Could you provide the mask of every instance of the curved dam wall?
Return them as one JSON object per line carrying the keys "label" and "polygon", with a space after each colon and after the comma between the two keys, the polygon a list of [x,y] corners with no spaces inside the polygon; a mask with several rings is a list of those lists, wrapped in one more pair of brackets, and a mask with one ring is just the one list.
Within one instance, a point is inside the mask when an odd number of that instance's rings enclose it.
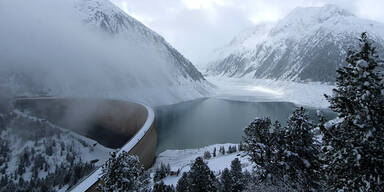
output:
{"label": "curved dam wall", "polygon": [[[141,162],[145,168],[150,168],[153,164],[155,159],[157,142],[157,132],[155,124],[153,109],[144,104],[138,103],[114,100],[102,99],[53,98],[52,98],[19,98],[14,101],[15,107],[20,110],[25,110],[38,117],[44,118],[58,125],[95,140],[105,146],[112,148],[120,148],[119,153],[126,151],[139,157]],[[70,189],[72,191],[94,191],[97,183],[101,175],[101,168],[98,168],[82,181]]]}

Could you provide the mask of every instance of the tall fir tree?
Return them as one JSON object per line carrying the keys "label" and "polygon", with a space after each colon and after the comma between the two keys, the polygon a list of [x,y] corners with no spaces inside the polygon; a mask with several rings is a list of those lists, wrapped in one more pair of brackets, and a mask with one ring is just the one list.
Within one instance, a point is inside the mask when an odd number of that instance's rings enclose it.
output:
{"label": "tall fir tree", "polygon": [[338,122],[322,128],[326,164],[324,165],[328,183],[330,190],[361,191],[384,191],[384,108],[383,63],[376,53],[376,49],[372,44],[366,33],[362,33],[360,40],[360,50],[356,51],[349,51],[346,60],[348,65],[337,70],[336,88],[333,91],[333,96],[324,95],[330,103],[330,108],[337,113],[340,118]]}
{"label": "tall fir tree", "polygon": [[103,164],[102,171],[102,177],[103,185],[99,188],[103,191],[109,192],[112,191],[144,191],[149,190],[149,185],[150,179],[149,174],[145,171],[143,166],[141,165],[137,156],[130,155],[124,151],[118,155],[114,152],[104,165]]}
{"label": "tall fir tree", "polygon": [[175,190],[173,186],[171,185],[165,185],[163,181],[158,182],[160,183],[155,183],[153,188],[152,191],[153,192],[175,192]]}
{"label": "tall fir tree", "polygon": [[190,170],[188,176],[189,176],[190,186],[191,191],[208,192],[213,192],[217,190],[217,180],[214,174],[210,169],[206,163],[204,161],[202,157],[197,157]]}
{"label": "tall fir tree", "polygon": [[233,180],[231,176],[230,172],[228,168],[225,168],[222,173],[220,177],[221,186],[220,191],[223,192],[232,192],[233,186]]}
{"label": "tall fir tree", "polygon": [[188,174],[189,173],[185,172],[181,175],[183,176],[178,180],[177,184],[176,189],[177,192],[189,192],[191,191],[190,186],[190,184]]}
{"label": "tall fir tree", "polygon": [[257,118],[251,122],[249,126],[244,129],[243,144],[244,144],[245,152],[250,158],[251,161],[255,163],[259,166],[264,167],[266,163],[270,162],[274,140],[274,136],[271,132],[271,122],[269,118],[265,117],[266,118]]}
{"label": "tall fir tree", "polygon": [[170,166],[169,164],[165,165],[164,163],[161,163],[160,167],[156,168],[155,173],[153,177],[153,181],[156,182],[160,181],[161,180],[169,175],[171,170],[170,171]]}
{"label": "tall fir tree", "polygon": [[260,183],[255,185],[261,184],[265,187],[273,187],[269,189],[276,190],[278,186],[295,190],[314,191],[321,189],[321,181],[319,176],[320,168],[320,146],[314,139],[313,130],[315,126],[310,120],[303,107],[301,107],[295,110],[289,118],[286,125],[283,129],[278,121],[271,126],[270,118],[260,118],[253,121],[245,130],[245,135],[243,138],[246,153],[257,166],[258,179]]}
{"label": "tall fir tree", "polygon": [[321,187],[320,168],[321,164],[320,157],[320,145],[315,139],[313,131],[314,131],[315,125],[310,121],[303,107],[296,108],[289,118],[285,129],[280,133],[278,151],[279,149],[279,164],[284,166],[284,171],[292,181],[300,185],[300,189],[307,191],[318,191]]}
{"label": "tall fir tree", "polygon": [[236,158],[231,162],[231,167],[230,174],[232,178],[233,182],[232,187],[232,192],[241,192],[245,187],[245,185],[242,171],[240,159]]}

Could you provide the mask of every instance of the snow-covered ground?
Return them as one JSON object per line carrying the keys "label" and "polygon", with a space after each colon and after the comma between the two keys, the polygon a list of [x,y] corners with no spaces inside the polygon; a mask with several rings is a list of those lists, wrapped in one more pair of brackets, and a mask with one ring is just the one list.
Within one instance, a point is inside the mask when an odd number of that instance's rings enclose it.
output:
{"label": "snow-covered ground", "polygon": [[251,102],[276,101],[286,101],[305,106],[319,108],[328,108],[329,104],[327,100],[325,99],[324,94],[331,94],[334,87],[335,86],[317,82],[301,83],[289,81],[280,81],[264,79],[234,78],[220,77],[216,76],[214,77],[210,76],[206,79],[218,87],[214,96],[218,98]]}
{"label": "snow-covered ground", "polygon": [[[88,163],[92,163],[94,167],[99,167],[110,157],[110,153],[115,150],[106,147],[93,140],[66,129],[53,124],[45,120],[14,109],[13,113],[16,117],[11,121],[19,121],[16,123],[10,123],[9,127],[6,127],[0,130],[0,140],[8,143],[9,148],[8,161],[5,161],[5,167],[0,163],[0,168],[4,169],[4,173],[8,178],[13,179],[13,183],[21,182],[18,178],[10,177],[16,175],[26,181],[30,181],[34,179],[33,172],[35,167],[42,163],[42,167],[38,169],[36,176],[41,179],[45,179],[51,173],[50,177],[56,177],[55,173],[60,166],[64,166],[68,167]],[[55,184],[55,186],[52,186],[55,190],[64,191],[68,188],[68,184],[62,185]],[[70,164],[72,158],[75,165]],[[25,165],[21,165],[24,161],[28,162]],[[20,166],[25,170],[20,172]],[[45,165],[44,169],[41,168]]]}
{"label": "snow-covered ground", "polygon": [[[96,167],[100,166],[109,158],[110,154],[113,150],[105,147],[99,144],[95,141],[85,137],[77,134],[71,131],[67,131],[62,134],[60,139],[52,138],[57,143],[57,147],[54,145],[54,151],[52,156],[45,156],[46,159],[51,166],[48,172],[40,173],[39,174],[40,177],[44,177],[49,172],[54,172],[54,166],[59,164],[65,161],[65,157],[66,153],[63,155],[60,154],[59,143],[63,141],[65,146],[72,146],[75,154],[76,152],[83,162],[89,162],[93,160],[99,160],[94,164]],[[10,149],[11,152],[10,157],[9,167],[7,171],[8,174],[14,173],[17,168],[18,158],[24,151],[26,149],[30,149],[34,148],[35,151],[40,152],[45,152],[44,145],[42,145],[44,139],[36,143],[32,141],[25,142],[20,139],[8,131],[2,133],[4,137],[8,137],[11,144]],[[26,174],[22,175],[25,180],[29,180],[31,176],[31,172],[28,172],[29,168]]]}
{"label": "snow-covered ground", "polygon": [[212,154],[216,147],[216,157],[212,157],[205,160],[212,171],[213,171],[217,177],[224,168],[230,168],[231,163],[235,158],[239,158],[240,162],[241,162],[243,171],[247,170],[251,171],[253,166],[247,158],[243,153],[238,151],[230,154],[226,153],[225,155],[220,154],[219,149],[222,146],[224,146],[226,151],[228,150],[229,146],[236,146],[239,144],[232,144],[229,143],[225,144],[216,144],[196,149],[172,150],[167,150],[159,154],[154,165],[150,170],[152,174],[155,172],[156,168],[160,167],[161,163],[166,165],[170,163],[171,171],[176,171],[180,168],[180,172],[178,176],[168,176],[163,179],[164,183],[168,185],[172,185],[176,186],[177,182],[184,172],[188,172],[195,159],[200,156],[202,157],[204,156],[204,152],[208,151]]}
{"label": "snow-covered ground", "polygon": [[[71,146],[74,153],[78,154],[82,161],[87,162],[94,160],[99,160],[93,164],[97,167],[102,166],[105,161],[110,157],[110,153],[115,150],[104,146],[100,144],[96,141],[87,137],[81,135],[65,128],[60,127],[49,122],[46,122],[53,127],[59,129],[61,133],[60,137],[54,136],[50,138],[41,138],[41,140],[36,143],[41,143],[48,139],[56,140],[57,143],[64,142],[65,146]],[[18,136],[12,135],[10,138],[12,143],[18,145],[10,145],[15,148],[11,152],[15,155],[11,155],[12,158],[18,156],[15,154],[21,154],[22,150],[27,147],[35,148],[37,150],[36,144],[32,141],[22,141]],[[59,146],[54,146],[53,155],[51,165],[58,164],[63,160],[57,151],[60,151]],[[43,121],[45,120],[22,112],[18,110],[14,110],[14,113],[22,117],[30,119],[34,121]],[[13,134],[8,131],[3,134]],[[44,146],[38,146],[41,148]]]}

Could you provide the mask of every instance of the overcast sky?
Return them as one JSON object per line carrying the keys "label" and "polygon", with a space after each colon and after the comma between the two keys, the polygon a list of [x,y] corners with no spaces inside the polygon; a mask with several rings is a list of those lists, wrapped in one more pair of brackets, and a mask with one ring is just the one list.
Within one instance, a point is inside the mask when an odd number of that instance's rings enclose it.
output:
{"label": "overcast sky", "polygon": [[126,12],[140,21],[161,35],[171,44],[195,64],[199,65],[209,60],[213,50],[226,44],[236,35],[240,32],[261,22],[277,21],[283,17],[293,9],[299,6],[320,6],[331,3],[347,9],[358,16],[379,21],[384,23],[384,0],[111,0],[117,5]]}

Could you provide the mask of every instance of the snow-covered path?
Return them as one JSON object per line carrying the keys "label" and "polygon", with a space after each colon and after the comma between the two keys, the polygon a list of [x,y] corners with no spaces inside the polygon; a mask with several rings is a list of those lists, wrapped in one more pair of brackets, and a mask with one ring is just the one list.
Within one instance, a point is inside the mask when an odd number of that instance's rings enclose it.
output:
{"label": "snow-covered path", "polygon": [[324,94],[331,94],[332,90],[334,86],[315,82],[307,83],[300,83],[288,81],[280,81],[261,79],[257,79],[251,80],[247,79],[215,77],[206,77],[206,79],[218,87],[213,97],[217,98],[252,102],[275,101],[286,101],[305,106],[319,108],[327,108],[330,104],[325,100]]}

